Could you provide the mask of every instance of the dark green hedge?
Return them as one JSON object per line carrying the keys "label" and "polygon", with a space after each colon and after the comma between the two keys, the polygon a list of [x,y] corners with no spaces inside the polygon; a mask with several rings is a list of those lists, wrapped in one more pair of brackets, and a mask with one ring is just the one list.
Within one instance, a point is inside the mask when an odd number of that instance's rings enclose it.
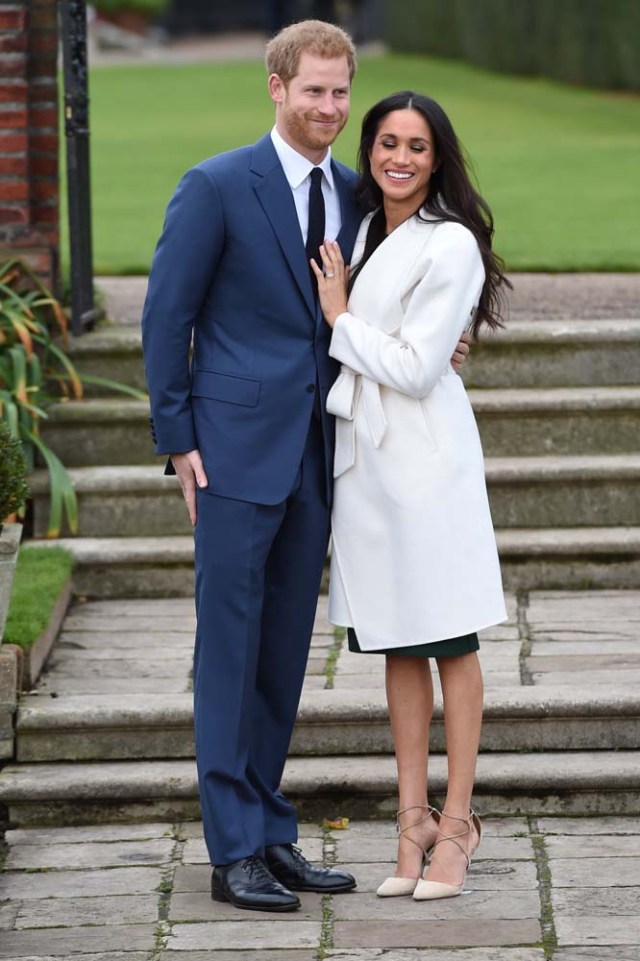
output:
{"label": "dark green hedge", "polygon": [[548,77],[565,82],[604,88],[640,89],[640,0],[387,0],[387,37],[392,48],[400,51],[428,53],[433,55],[460,58],[487,69]]}

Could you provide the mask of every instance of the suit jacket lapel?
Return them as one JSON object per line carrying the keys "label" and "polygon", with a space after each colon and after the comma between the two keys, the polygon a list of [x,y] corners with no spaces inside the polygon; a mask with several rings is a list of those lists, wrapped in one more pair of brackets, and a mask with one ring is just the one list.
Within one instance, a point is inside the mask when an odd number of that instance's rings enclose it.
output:
{"label": "suit jacket lapel", "polygon": [[307,262],[298,219],[292,193],[272,143],[270,135],[267,135],[254,145],[250,169],[261,177],[254,186],[257,197],[269,220],[283,252],[312,316],[315,321],[317,309],[311,283],[309,266]]}

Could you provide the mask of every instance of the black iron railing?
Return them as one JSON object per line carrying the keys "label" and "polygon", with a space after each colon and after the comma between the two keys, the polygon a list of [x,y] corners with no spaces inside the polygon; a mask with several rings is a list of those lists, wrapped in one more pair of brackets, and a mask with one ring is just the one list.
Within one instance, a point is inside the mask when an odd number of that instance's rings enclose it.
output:
{"label": "black iron railing", "polygon": [[70,253],[72,331],[76,336],[91,327],[101,314],[94,306],[90,173],[88,73],[87,54],[87,16],[85,0],[60,0],[64,85],[64,106]]}

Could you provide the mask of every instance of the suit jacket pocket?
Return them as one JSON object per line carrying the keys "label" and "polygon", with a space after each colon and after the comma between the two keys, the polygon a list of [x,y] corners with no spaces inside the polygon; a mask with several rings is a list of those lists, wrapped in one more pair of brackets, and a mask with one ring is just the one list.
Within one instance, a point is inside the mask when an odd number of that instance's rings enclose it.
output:
{"label": "suit jacket pocket", "polygon": [[191,392],[192,396],[208,398],[228,403],[251,407],[257,405],[262,381],[256,379],[209,370],[197,369],[193,372]]}

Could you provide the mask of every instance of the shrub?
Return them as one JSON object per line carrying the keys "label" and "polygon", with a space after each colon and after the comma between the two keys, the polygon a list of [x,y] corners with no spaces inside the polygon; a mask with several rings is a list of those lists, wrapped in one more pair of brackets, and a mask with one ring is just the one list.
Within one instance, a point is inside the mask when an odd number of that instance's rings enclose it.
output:
{"label": "shrub", "polygon": [[29,492],[26,480],[27,467],[20,440],[14,437],[5,421],[0,421],[0,525],[4,519],[13,513],[22,509]]}

